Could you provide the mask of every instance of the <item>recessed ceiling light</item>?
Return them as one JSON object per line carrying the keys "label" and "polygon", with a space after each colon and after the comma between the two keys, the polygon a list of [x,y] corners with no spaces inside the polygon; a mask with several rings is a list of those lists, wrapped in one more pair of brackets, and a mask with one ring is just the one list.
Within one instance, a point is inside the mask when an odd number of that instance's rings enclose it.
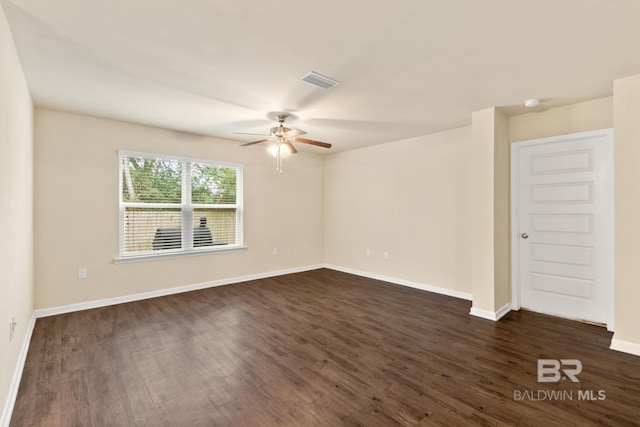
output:
{"label": "recessed ceiling light", "polygon": [[524,103],[525,107],[530,108],[532,108],[538,106],[540,103],[540,99],[534,98],[530,99],[527,99]]}

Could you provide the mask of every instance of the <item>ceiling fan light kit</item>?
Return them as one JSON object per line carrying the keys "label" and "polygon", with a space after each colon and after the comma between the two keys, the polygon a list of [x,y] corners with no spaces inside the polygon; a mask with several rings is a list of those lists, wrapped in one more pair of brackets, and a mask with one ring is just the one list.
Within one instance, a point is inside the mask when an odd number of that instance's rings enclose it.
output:
{"label": "ceiling fan light kit", "polygon": [[240,145],[247,146],[275,140],[276,144],[268,148],[268,151],[276,156],[276,170],[281,173],[283,170],[282,159],[298,152],[292,142],[297,142],[327,148],[331,148],[331,144],[327,143],[299,137],[299,135],[303,135],[307,132],[297,129],[290,128],[283,126],[288,114],[277,114],[278,125],[271,128],[265,138]]}
{"label": "ceiling fan light kit", "polygon": [[279,152],[281,157],[284,158],[288,157],[293,154],[291,150],[284,144],[280,144],[276,143],[276,144],[270,146],[267,150],[273,157],[277,157]]}

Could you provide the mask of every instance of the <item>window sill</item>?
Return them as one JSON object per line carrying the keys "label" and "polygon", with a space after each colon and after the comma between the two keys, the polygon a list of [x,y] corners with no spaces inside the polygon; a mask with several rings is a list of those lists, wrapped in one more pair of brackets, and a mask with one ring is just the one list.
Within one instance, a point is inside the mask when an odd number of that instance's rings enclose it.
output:
{"label": "window sill", "polygon": [[210,255],[210,254],[246,251],[248,247],[244,246],[232,246],[230,247],[211,249],[187,251],[160,253],[161,254],[154,253],[137,255],[118,257],[114,259],[114,264],[128,263],[142,261],[149,261],[169,258],[173,258],[189,256]]}

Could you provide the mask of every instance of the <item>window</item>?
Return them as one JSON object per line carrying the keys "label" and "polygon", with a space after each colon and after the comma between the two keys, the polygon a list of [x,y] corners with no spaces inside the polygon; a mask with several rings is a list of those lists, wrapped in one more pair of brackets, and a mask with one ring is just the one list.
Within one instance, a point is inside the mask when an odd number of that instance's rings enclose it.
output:
{"label": "window", "polygon": [[242,247],[242,165],[121,151],[119,155],[120,162],[120,258],[235,249]]}

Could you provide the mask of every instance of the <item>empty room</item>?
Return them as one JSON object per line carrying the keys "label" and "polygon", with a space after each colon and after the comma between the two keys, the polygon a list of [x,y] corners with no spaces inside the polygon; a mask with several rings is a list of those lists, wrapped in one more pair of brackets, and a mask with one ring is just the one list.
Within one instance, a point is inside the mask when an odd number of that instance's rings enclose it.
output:
{"label": "empty room", "polygon": [[633,0],[521,0],[296,1],[0,0],[0,426],[413,426],[454,425],[531,426],[640,425],[640,27],[640,2]]}

